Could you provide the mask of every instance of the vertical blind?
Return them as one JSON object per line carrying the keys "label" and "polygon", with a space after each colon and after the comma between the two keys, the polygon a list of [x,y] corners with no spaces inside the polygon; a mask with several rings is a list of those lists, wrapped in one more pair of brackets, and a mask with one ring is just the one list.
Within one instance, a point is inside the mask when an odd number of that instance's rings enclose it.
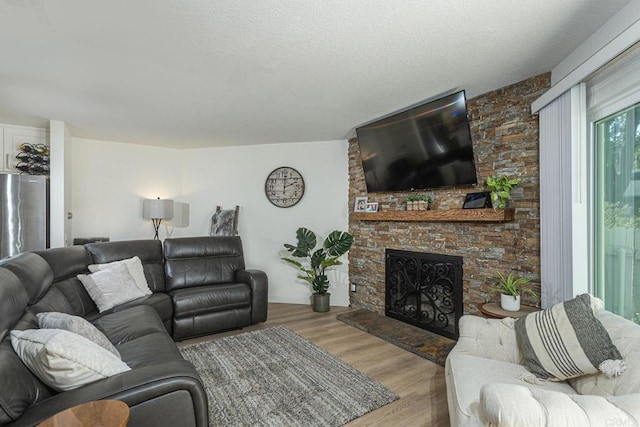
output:
{"label": "vertical blind", "polygon": [[540,111],[540,199],[541,251],[541,306],[545,308],[573,297],[572,213],[572,96],[576,96],[575,91],[568,91]]}

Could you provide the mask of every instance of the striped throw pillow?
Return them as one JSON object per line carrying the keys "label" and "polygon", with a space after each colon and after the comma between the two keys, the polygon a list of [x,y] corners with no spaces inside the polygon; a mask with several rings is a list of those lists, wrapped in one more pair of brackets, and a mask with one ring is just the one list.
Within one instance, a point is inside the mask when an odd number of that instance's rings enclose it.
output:
{"label": "striped throw pillow", "polygon": [[515,328],[518,345],[529,369],[538,379],[563,380],[601,371],[610,376],[616,376],[624,371],[624,360],[601,323],[595,316],[590,305],[590,295],[582,294],[571,300],[560,303],[542,311],[532,313],[515,321]]}

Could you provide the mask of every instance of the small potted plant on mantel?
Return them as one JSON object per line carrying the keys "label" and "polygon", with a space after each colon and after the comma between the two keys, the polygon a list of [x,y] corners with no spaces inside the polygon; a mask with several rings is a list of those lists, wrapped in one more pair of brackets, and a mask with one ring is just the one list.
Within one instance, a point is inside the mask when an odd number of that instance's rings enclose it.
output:
{"label": "small potted plant on mantel", "polygon": [[330,305],[330,295],[329,290],[330,282],[326,274],[326,269],[343,264],[339,258],[350,250],[353,243],[353,236],[347,232],[336,230],[330,233],[319,248],[315,250],[318,240],[314,232],[306,228],[301,227],[296,231],[297,245],[283,244],[287,251],[291,253],[291,257],[282,257],[281,259],[299,269],[300,273],[297,277],[309,283],[313,290],[313,310],[317,312],[328,312]]}
{"label": "small potted plant on mantel", "polygon": [[408,196],[403,200],[406,204],[408,211],[415,210],[429,210],[430,205],[433,201],[433,197],[428,194],[424,194],[420,195],[412,195]]}
{"label": "small potted plant on mantel", "polygon": [[490,293],[501,293],[501,309],[508,311],[520,311],[520,301],[521,293],[525,292],[533,297],[537,299],[537,295],[533,290],[529,288],[529,284],[530,280],[522,277],[516,278],[513,271],[510,272],[508,276],[505,277],[501,272],[497,271],[494,279],[496,283],[490,291]]}
{"label": "small potted plant on mantel", "polygon": [[486,182],[487,188],[490,192],[493,209],[506,209],[508,202],[511,198],[511,190],[519,184],[521,180],[520,178],[510,178],[506,176],[501,176],[497,177],[487,177]]}

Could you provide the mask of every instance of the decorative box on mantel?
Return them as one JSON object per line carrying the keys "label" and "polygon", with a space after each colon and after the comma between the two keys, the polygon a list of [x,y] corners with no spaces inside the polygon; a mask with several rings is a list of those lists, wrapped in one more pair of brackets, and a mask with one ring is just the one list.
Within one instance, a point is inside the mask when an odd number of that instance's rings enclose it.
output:
{"label": "decorative box on mantel", "polygon": [[360,212],[351,212],[351,219],[359,221],[396,221],[401,222],[405,221],[410,222],[510,222],[515,220],[515,209],[511,208],[496,210],[490,208],[486,209],[451,209],[435,210],[413,211],[404,211]]}

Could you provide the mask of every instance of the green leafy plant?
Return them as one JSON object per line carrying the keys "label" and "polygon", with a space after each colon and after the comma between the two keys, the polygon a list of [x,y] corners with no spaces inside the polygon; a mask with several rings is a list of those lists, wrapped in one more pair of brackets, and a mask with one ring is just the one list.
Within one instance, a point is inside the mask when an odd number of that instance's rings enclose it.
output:
{"label": "green leafy plant", "polygon": [[404,202],[423,201],[428,202],[426,203],[431,203],[433,202],[433,198],[432,196],[428,194],[423,194],[425,195],[412,195],[408,196],[403,199]]}
{"label": "green leafy plant", "polygon": [[493,209],[505,209],[507,201],[511,199],[511,190],[519,184],[521,180],[520,178],[510,178],[506,176],[502,176],[498,177],[487,177],[486,182],[487,188],[490,192]]}
{"label": "green leafy plant", "polygon": [[525,292],[535,298],[539,298],[533,290],[529,288],[528,284],[530,280],[526,278],[516,278],[512,270],[506,278],[500,271],[496,271],[496,276],[494,277],[495,283],[494,287],[490,291],[490,293],[499,293],[515,297],[521,294],[521,292]]}
{"label": "green leafy plant", "polygon": [[606,228],[610,229],[618,227],[630,229],[640,229],[640,216],[634,213],[634,208],[627,204],[623,204],[619,201],[613,202],[608,202],[604,201],[604,210],[603,221]]}
{"label": "green leafy plant", "polygon": [[318,249],[316,247],[318,240],[314,232],[306,228],[301,227],[296,231],[297,245],[283,244],[287,251],[291,253],[291,257],[282,257],[281,259],[299,269],[300,273],[297,277],[311,284],[314,292],[322,295],[327,293],[330,283],[326,274],[326,269],[335,266],[341,265],[340,257],[349,251],[353,243],[353,236],[347,232],[336,230],[330,233]]}

